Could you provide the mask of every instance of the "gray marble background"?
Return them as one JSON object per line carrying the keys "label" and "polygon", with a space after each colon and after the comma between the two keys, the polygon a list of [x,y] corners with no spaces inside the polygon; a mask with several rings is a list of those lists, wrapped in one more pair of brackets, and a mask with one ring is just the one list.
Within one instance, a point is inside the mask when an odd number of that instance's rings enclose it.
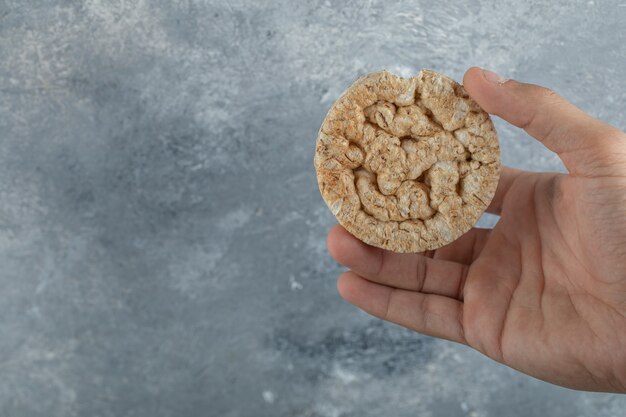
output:
{"label": "gray marble background", "polygon": [[[426,66],[459,78],[470,65],[487,66],[507,76],[548,85],[589,112],[622,128],[626,127],[626,0],[558,1],[297,1],[1,0],[0,5],[0,416],[46,416],[222,416],[226,417],[469,416],[622,417],[626,412],[626,396],[574,392],[549,385],[495,364],[469,348],[424,337],[368,317],[339,299],[334,282],[341,269],[327,255],[324,242],[327,230],[334,222],[317,191],[312,162],[315,134],[331,102],[359,75],[382,67],[407,76]],[[514,128],[498,121],[505,164],[536,170],[562,170],[559,160]]]}

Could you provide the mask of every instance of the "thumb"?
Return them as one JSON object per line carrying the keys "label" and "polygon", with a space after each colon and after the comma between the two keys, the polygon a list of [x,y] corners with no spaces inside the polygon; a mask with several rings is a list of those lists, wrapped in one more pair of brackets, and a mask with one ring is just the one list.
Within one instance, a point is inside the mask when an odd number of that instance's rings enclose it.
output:
{"label": "thumb", "polygon": [[616,163],[626,166],[626,135],[617,129],[590,116],[549,89],[535,85],[504,79],[490,71],[474,67],[469,69],[464,75],[464,86],[469,95],[487,112],[496,115],[518,127],[523,128],[527,133],[543,143],[548,148],[558,154],[570,173],[585,176],[598,176],[610,174]]}

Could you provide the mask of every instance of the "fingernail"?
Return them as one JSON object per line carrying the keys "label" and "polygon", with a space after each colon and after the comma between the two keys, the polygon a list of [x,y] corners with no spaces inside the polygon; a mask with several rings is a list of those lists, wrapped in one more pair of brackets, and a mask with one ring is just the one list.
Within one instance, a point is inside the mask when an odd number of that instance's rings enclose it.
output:
{"label": "fingernail", "polygon": [[494,72],[486,69],[482,69],[485,79],[491,83],[500,85],[505,83],[509,79],[506,79]]}

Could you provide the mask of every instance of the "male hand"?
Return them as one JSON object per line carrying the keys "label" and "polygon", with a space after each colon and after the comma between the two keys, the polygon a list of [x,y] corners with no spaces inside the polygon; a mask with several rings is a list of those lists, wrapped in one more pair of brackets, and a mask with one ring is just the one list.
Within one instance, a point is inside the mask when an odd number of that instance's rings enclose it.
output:
{"label": "male hand", "polygon": [[570,388],[599,391],[626,392],[626,134],[589,116],[548,89],[511,80],[504,82],[491,72],[472,67],[464,76],[464,87],[484,110],[522,128],[559,156],[570,174],[527,172],[504,167],[497,192],[487,211],[501,216],[493,230],[474,228],[456,241],[435,251],[419,254],[398,254],[369,246],[356,239],[338,225],[328,235],[328,248],[333,257],[351,270],[340,277],[337,285],[341,296],[370,314],[425,334],[469,345],[495,360],[535,377]]}

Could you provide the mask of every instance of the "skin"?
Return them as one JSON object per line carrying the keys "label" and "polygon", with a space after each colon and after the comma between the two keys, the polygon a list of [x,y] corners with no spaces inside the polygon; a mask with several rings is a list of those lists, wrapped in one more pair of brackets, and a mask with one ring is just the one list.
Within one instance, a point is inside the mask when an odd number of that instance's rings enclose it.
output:
{"label": "skin", "polygon": [[626,134],[589,116],[550,90],[534,85],[499,79],[494,73],[471,67],[464,76],[464,87],[483,109],[524,130],[560,156],[569,174],[527,172],[504,167],[499,185],[488,212],[501,215],[494,229],[473,229],[456,241],[435,251],[418,254],[399,254],[368,246],[337,225],[330,231],[327,242],[331,257],[351,270],[340,276],[337,286],[342,297],[370,314],[425,334],[468,345],[497,361],[537,378],[573,389],[626,393]]}

